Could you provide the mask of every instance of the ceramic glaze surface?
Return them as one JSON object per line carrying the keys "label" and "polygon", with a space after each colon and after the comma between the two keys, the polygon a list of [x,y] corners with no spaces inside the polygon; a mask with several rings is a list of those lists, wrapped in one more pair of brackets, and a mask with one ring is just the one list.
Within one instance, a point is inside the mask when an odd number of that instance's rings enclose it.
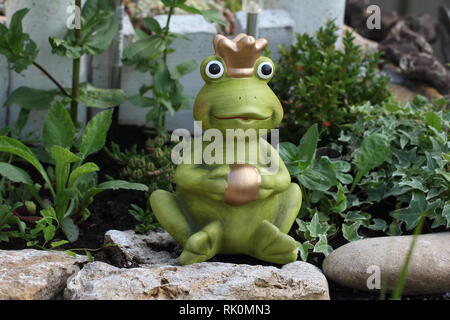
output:
{"label": "ceramic glaze surface", "polygon": [[[260,56],[267,45],[266,39],[256,39],[241,33],[232,41],[219,34],[214,40],[215,55],[205,59],[201,66],[201,74],[206,83],[196,98],[194,109],[194,119],[202,122],[203,130],[214,129],[223,134],[222,148],[223,164],[182,164],[177,167],[175,178],[177,189],[175,194],[160,190],[154,192],[149,200],[153,211],[161,225],[167,230],[184,249],[179,259],[182,265],[204,262],[219,254],[245,254],[261,260],[278,264],[286,264],[297,260],[298,250],[296,241],[287,234],[292,226],[301,207],[302,197],[299,186],[291,182],[289,172],[274,148],[265,140],[258,135],[256,139],[245,139],[244,145],[249,155],[243,160],[236,157],[235,148],[227,148],[230,140],[226,138],[229,130],[271,130],[279,125],[283,117],[283,110],[279,100],[267,84],[275,74],[275,65],[269,58]],[[271,170],[261,149],[268,150],[278,163],[276,171]],[[250,163],[246,161],[256,157],[257,161]],[[233,163],[226,161],[231,158]]]}

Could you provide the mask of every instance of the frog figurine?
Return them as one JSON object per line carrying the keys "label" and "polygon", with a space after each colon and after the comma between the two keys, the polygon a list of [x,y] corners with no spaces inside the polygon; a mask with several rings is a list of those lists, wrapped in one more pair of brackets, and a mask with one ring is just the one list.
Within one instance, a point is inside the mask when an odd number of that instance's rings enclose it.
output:
{"label": "frog figurine", "polygon": [[[251,164],[246,163],[216,164],[180,164],[175,172],[176,194],[160,190],[153,192],[149,200],[152,209],[159,222],[184,249],[178,260],[183,265],[205,262],[218,254],[242,254],[275,264],[286,264],[297,260],[298,244],[288,233],[294,222],[301,207],[302,195],[300,187],[291,181],[289,172],[275,149],[262,136],[257,138],[257,142],[246,139],[245,144],[256,143],[261,144],[274,153],[279,164],[276,172],[269,172],[266,162]],[[283,110],[279,100],[268,85],[275,72],[274,62],[261,54],[268,44],[267,40],[241,34],[232,40],[218,34],[214,40],[215,55],[205,59],[201,66],[201,75],[206,83],[197,96],[194,108],[194,119],[201,122],[204,130],[215,129],[226,135],[229,130],[243,129],[270,130],[276,128],[283,120]],[[223,158],[229,152],[226,147],[228,140],[223,139]]]}

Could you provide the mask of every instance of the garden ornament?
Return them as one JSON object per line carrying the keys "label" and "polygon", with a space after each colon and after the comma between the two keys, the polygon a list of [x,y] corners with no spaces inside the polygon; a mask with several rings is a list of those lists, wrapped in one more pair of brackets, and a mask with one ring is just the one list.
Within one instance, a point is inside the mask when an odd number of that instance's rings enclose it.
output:
{"label": "garden ornament", "polygon": [[[254,130],[266,132],[277,127],[283,119],[283,110],[279,100],[268,85],[275,72],[275,65],[269,58],[261,56],[268,43],[265,39],[256,39],[241,33],[233,41],[219,34],[214,39],[215,55],[205,59],[201,66],[201,74],[206,83],[196,98],[194,109],[194,120],[201,122],[203,130],[213,129],[224,136],[221,142],[220,156],[224,164],[208,164],[204,162],[195,164],[183,163],[177,167],[175,178],[177,189],[175,194],[160,190],[154,191],[150,198],[150,205],[159,222],[184,249],[179,259],[182,265],[204,262],[219,254],[243,254],[275,264],[286,264],[296,260],[298,253],[297,242],[287,234],[291,228],[301,207],[302,195],[299,186],[291,182],[290,174],[275,149],[259,134],[256,139],[243,139],[244,148],[250,150],[244,159],[238,158],[236,146],[229,147],[232,140],[227,138],[230,132]],[[275,170],[267,164],[267,155],[260,150],[268,150],[272,158],[278,163]],[[256,162],[246,162],[256,154]],[[188,158],[194,157],[195,150]],[[202,140],[202,146],[208,145]]]}

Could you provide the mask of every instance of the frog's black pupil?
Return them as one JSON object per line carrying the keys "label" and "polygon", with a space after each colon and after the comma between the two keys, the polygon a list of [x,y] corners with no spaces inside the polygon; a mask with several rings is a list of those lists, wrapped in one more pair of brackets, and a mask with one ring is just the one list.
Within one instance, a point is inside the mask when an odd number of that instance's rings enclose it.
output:
{"label": "frog's black pupil", "polygon": [[209,71],[212,75],[216,75],[220,73],[221,71],[221,66],[219,65],[220,64],[214,63],[209,66]]}
{"label": "frog's black pupil", "polygon": [[273,70],[271,65],[267,64],[265,64],[264,66],[263,64],[261,71],[263,75],[268,76],[272,74],[272,70]]}

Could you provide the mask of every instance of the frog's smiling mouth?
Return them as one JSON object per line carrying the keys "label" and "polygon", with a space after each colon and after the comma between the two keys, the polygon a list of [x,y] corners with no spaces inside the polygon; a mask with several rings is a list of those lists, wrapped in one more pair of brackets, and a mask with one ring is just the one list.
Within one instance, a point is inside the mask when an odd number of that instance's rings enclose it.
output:
{"label": "frog's smiling mouth", "polygon": [[238,120],[251,121],[249,120],[256,121],[263,121],[268,120],[272,118],[272,116],[268,116],[266,117],[256,114],[252,113],[248,113],[248,114],[239,115],[231,116],[213,116],[218,120]]}

